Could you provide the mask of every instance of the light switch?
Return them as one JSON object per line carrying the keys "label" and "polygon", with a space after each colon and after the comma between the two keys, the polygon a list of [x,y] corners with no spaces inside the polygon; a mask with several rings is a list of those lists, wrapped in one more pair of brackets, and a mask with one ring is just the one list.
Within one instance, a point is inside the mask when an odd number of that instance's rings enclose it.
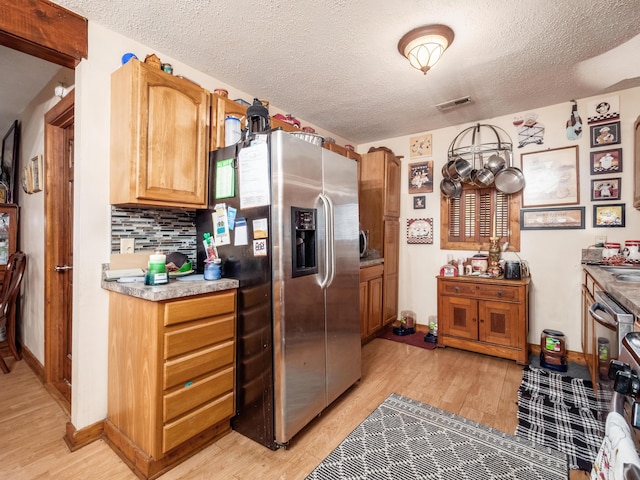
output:
{"label": "light switch", "polygon": [[135,249],[135,239],[133,238],[121,238],[120,243],[120,253],[123,254],[133,254]]}

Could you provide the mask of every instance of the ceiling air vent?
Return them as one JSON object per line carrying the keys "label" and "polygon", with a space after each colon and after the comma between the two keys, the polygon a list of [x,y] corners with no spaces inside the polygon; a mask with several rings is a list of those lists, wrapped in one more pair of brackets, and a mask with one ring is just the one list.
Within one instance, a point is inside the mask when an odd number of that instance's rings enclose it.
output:
{"label": "ceiling air vent", "polygon": [[442,111],[447,110],[467,104],[473,102],[469,96],[465,96],[458,99],[453,100],[449,101],[436,105],[437,109]]}

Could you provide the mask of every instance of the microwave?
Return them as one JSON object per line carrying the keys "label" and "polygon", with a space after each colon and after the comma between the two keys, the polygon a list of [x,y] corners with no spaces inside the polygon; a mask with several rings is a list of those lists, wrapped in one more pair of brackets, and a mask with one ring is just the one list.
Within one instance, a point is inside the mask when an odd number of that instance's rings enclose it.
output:
{"label": "microwave", "polygon": [[368,231],[363,230],[359,230],[359,246],[360,258],[362,258],[366,257],[367,253],[368,243]]}

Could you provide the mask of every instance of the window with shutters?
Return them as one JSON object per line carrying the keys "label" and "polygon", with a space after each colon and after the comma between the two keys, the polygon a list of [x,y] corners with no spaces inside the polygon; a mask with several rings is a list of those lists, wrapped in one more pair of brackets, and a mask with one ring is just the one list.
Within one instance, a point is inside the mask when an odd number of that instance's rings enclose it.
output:
{"label": "window with shutters", "polygon": [[462,193],[459,198],[443,198],[441,204],[441,248],[455,250],[488,250],[490,238],[495,235],[500,238],[501,245],[508,241],[510,251],[520,251],[520,230],[519,217],[521,201],[521,194],[508,195],[498,191],[494,188],[478,188],[464,185]]}

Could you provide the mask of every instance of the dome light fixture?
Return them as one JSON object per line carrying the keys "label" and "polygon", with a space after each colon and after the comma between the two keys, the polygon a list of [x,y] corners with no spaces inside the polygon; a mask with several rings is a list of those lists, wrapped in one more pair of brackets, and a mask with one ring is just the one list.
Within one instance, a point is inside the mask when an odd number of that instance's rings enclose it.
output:
{"label": "dome light fixture", "polygon": [[412,67],[422,71],[426,75],[429,70],[438,62],[444,52],[453,41],[454,37],[454,32],[448,27],[444,25],[426,25],[414,29],[405,34],[400,40],[398,44],[398,49],[401,55],[405,56],[409,61]]}

